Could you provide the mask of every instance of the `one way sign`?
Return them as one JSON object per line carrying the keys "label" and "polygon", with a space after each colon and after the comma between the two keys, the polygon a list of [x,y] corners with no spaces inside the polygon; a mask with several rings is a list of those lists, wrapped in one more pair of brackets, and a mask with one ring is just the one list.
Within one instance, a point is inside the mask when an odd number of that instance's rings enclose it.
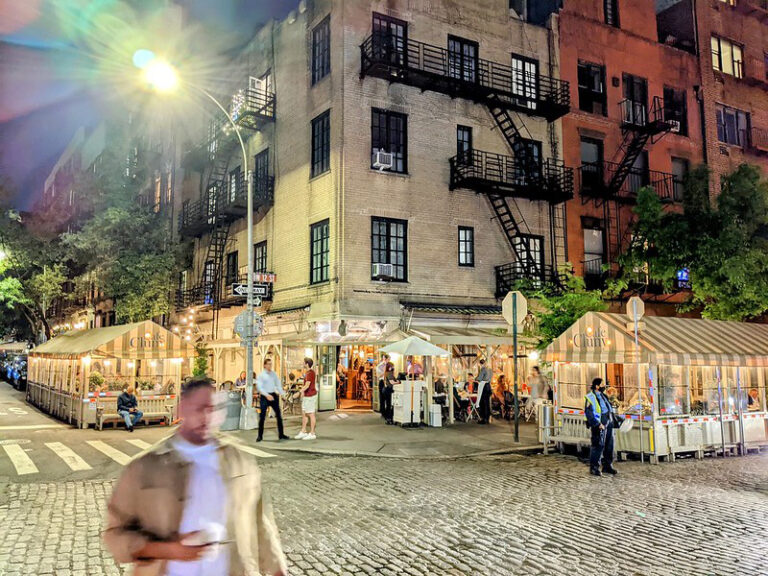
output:
{"label": "one way sign", "polygon": [[[253,296],[257,297],[266,298],[269,294],[270,289],[270,285],[266,284],[253,284]],[[248,288],[247,284],[238,283],[232,285],[232,293],[236,295],[243,296],[247,296],[248,292]]]}

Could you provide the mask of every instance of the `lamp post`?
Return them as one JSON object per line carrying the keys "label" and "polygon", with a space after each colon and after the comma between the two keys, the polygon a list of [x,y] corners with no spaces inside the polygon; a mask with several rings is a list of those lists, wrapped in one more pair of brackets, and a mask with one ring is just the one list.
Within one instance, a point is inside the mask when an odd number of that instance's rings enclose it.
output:
{"label": "lamp post", "polygon": [[[204,88],[197,86],[192,86],[211,100],[225,116],[232,127],[238,140],[242,154],[243,172],[246,178],[247,194],[247,311],[246,338],[246,400],[245,405],[246,415],[241,420],[241,427],[246,428],[251,420],[248,416],[252,410],[254,361],[253,354],[253,334],[254,296],[253,291],[254,277],[253,232],[253,182],[248,166],[248,155],[240,129],[230,114],[220,102]],[[179,84],[178,72],[170,64],[157,59],[151,59],[144,67],[144,77],[148,85],[155,91],[169,93],[175,91]]]}

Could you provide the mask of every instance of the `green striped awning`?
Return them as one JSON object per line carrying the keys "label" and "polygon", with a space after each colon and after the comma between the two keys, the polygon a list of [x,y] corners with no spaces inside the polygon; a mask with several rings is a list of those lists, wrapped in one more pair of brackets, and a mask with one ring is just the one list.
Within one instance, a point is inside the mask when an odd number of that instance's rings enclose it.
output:
{"label": "green striped awning", "polygon": [[633,324],[626,315],[591,312],[586,314],[557,339],[545,350],[544,358],[549,361],[591,362],[600,363],[646,363],[680,365],[723,366],[768,366],[768,325],[763,324],[671,317],[646,316],[641,319],[639,335],[639,349],[635,347]]}
{"label": "green striped awning", "polygon": [[186,358],[194,356],[194,346],[151,320],[137,323],[78,331],[71,331],[58,336],[30,351],[30,356],[70,358],[90,355],[114,358],[146,359]]}

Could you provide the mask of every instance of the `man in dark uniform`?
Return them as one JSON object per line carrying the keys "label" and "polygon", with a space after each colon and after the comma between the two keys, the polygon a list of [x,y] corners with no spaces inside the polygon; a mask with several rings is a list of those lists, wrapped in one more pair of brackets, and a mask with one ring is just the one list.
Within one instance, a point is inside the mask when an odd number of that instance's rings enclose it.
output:
{"label": "man in dark uniform", "polygon": [[602,472],[614,475],[618,472],[613,466],[614,434],[612,407],[605,393],[606,386],[601,378],[596,378],[592,381],[591,392],[585,396],[585,416],[587,426],[591,431],[590,474],[601,477],[600,465],[602,460]]}

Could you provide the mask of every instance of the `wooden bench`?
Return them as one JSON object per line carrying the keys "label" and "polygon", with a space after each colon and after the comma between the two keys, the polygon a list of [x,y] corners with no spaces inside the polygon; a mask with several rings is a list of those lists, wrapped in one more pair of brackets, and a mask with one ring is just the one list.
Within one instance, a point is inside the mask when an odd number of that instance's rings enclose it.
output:
{"label": "wooden bench", "polygon": [[[160,421],[162,425],[170,425],[172,421],[173,409],[173,405],[166,405],[163,410],[143,411],[140,402],[138,409],[143,412],[142,419],[137,424],[143,423],[148,426],[151,421]],[[98,429],[103,430],[104,422],[115,422],[115,429],[118,423],[124,423],[124,418],[113,409],[111,410],[101,405],[97,407],[97,413],[96,417]]]}

